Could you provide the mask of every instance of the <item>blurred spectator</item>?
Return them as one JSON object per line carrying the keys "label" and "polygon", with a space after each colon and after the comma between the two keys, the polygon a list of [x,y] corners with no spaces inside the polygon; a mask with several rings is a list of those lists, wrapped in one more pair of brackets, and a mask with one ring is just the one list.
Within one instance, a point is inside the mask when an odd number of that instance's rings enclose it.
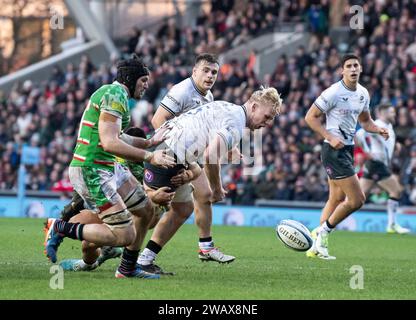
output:
{"label": "blurred spectator", "polygon": [[[241,103],[247,99],[243,92],[255,91],[261,84],[277,87],[285,102],[285,110],[272,127],[263,129],[262,138],[262,155],[263,167],[259,176],[242,175],[241,165],[230,165],[223,172],[224,184],[233,203],[251,205],[259,198],[285,200],[299,200],[322,201],[327,197],[326,174],[320,162],[321,139],[307,127],[303,118],[307,110],[322,90],[340,78],[338,67],[342,53],[326,34],[328,30],[330,0],[307,1],[258,1],[212,1],[211,11],[200,11],[194,27],[187,26],[181,29],[174,19],[168,19],[155,34],[147,30],[132,29],[122,50],[123,54],[138,53],[152,70],[150,86],[143,100],[133,106],[134,122],[148,132],[152,130],[150,123],[154,109],[171,86],[190,75],[195,54],[208,50],[219,53],[276,28],[283,22],[305,23],[312,34],[310,44],[295,49],[295,55],[276,57],[276,62],[262,80],[255,75],[254,68],[258,53],[251,52],[245,57],[223,63],[213,92],[215,99]],[[109,65],[94,66],[93,59],[83,56],[79,64],[69,62],[65,68],[54,67],[48,82],[15,84],[7,96],[0,93],[0,182],[1,189],[16,189],[17,169],[20,163],[20,151],[23,144],[37,144],[41,149],[42,163],[29,171],[27,187],[34,190],[69,190],[65,171],[71,158],[79,122],[90,94],[101,85],[112,81],[115,75],[116,56],[112,56]],[[345,50],[353,51],[362,58],[363,70],[360,82],[369,89],[372,108],[381,102],[390,102],[397,110],[397,122],[395,126],[397,145],[392,166],[405,187],[403,203],[416,203],[416,68],[416,7],[412,1],[366,1],[363,5],[366,17],[364,30],[351,33],[351,42],[343,44]],[[356,151],[357,169],[361,167],[362,157]],[[349,12],[345,12],[344,21],[348,26]]]}
{"label": "blurred spectator", "polygon": [[275,182],[274,178],[273,173],[272,171],[267,171],[266,174],[265,179],[258,184],[256,188],[255,193],[257,199],[268,199],[270,200],[274,198],[275,190]]}
{"label": "blurred spectator", "polygon": [[[61,192],[65,193],[68,198],[72,197],[73,188],[71,183],[69,179],[68,170],[68,169],[63,170],[63,175],[61,179],[54,183],[52,187],[51,186],[51,191],[60,192]],[[57,171],[52,171],[50,176],[55,176],[50,180],[56,180],[57,176],[58,176]]]}
{"label": "blurred spectator", "polygon": [[374,187],[369,197],[369,201],[375,204],[386,204],[389,197],[387,193],[378,187],[376,187],[378,186]]}
{"label": "blurred spectator", "polygon": [[277,185],[275,191],[274,199],[277,200],[291,200],[292,198],[292,194],[293,190],[287,185],[286,181],[282,180],[277,181]]}

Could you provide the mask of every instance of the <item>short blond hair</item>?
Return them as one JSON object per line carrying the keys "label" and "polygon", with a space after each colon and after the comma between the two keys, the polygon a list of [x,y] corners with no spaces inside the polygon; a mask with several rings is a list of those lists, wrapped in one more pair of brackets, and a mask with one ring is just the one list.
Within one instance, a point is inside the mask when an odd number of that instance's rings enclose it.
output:
{"label": "short blond hair", "polygon": [[260,89],[253,92],[249,100],[250,101],[256,101],[262,103],[269,104],[267,105],[272,105],[274,113],[278,116],[281,112],[283,101],[280,96],[280,95],[277,90],[273,87],[267,87],[261,86]]}

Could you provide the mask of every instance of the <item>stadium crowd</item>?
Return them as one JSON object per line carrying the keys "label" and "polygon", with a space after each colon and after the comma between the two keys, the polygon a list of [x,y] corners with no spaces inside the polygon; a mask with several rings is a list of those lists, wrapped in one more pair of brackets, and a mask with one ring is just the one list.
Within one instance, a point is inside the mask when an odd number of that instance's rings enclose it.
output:
{"label": "stadium crowd", "polygon": [[[229,165],[223,167],[223,180],[232,203],[252,205],[256,199],[311,201],[325,201],[327,196],[326,175],[319,158],[321,141],[305,124],[304,115],[320,92],[340,78],[337,72],[341,54],[326,32],[329,21],[329,1],[296,1],[249,1],[243,9],[237,1],[212,1],[212,12],[201,12],[193,27],[178,28],[174,20],[169,20],[154,34],[135,28],[122,50],[125,55],[136,51],[152,71],[149,87],[144,98],[133,106],[133,120],[147,132],[151,131],[150,120],[161,99],[172,85],[188,77],[195,55],[204,52],[220,53],[263,33],[270,32],[281,22],[291,20],[306,24],[312,34],[308,48],[299,47],[295,55],[278,57],[274,70],[262,79],[257,78],[253,70],[255,55],[252,51],[245,64],[233,59],[221,65],[219,77],[213,89],[215,99],[241,103],[249,98],[241,93],[247,88],[254,90],[262,84],[275,87],[283,95],[285,110],[275,121],[275,125],[264,130],[262,154],[263,164],[257,175],[243,175],[241,165]],[[95,66],[88,56],[84,56],[78,66],[69,63],[65,70],[55,68],[47,82],[35,84],[28,80],[21,85],[16,84],[8,94],[0,93],[0,189],[16,189],[21,147],[25,144],[41,147],[41,165],[27,167],[28,173],[25,187],[30,190],[71,191],[67,170],[75,142],[78,124],[89,97],[100,85],[113,81],[116,58],[108,65]],[[388,102],[395,106],[397,113],[396,133],[398,144],[392,166],[407,189],[401,201],[403,205],[416,204],[416,5],[411,1],[362,1],[366,18],[363,30],[357,30],[347,47],[362,58],[363,70],[360,82],[369,90],[372,108],[381,102]],[[382,193],[376,189],[369,201],[378,202],[383,200]],[[358,149],[356,155],[358,172],[364,158]]]}

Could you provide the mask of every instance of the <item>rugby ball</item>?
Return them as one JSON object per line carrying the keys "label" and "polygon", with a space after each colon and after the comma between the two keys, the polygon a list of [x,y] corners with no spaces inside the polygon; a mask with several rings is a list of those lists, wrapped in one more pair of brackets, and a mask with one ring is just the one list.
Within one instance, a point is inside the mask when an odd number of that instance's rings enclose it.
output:
{"label": "rugby ball", "polygon": [[304,225],[297,221],[288,219],[286,220],[282,220],[276,227],[276,233],[279,240],[285,245],[289,248],[298,251],[306,251],[310,249],[313,243],[313,240],[310,232]]}

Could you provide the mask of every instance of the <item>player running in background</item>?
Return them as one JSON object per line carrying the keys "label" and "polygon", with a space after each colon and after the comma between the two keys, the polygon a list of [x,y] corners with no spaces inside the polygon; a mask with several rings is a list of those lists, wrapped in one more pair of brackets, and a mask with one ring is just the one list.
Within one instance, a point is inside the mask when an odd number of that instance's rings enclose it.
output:
{"label": "player running in background", "polygon": [[[219,249],[215,247],[211,232],[212,220],[212,207],[211,203],[212,191],[209,186],[205,172],[203,170],[201,175],[192,181],[192,185],[186,184],[177,190],[178,196],[176,196],[170,210],[162,222],[158,227],[156,237],[162,246],[168,241],[191,213],[195,210],[195,220],[199,233],[199,258],[204,261],[216,261],[221,263],[232,262],[236,257],[224,254]],[[152,120],[153,127],[157,129],[166,121],[214,100],[211,90],[217,78],[219,67],[218,59],[213,55],[205,53],[197,56],[193,67],[192,76],[175,85],[171,89],[162,100]],[[151,250],[157,253],[161,250],[161,246],[151,240],[147,245]],[[184,198],[179,197],[179,194],[187,194]],[[219,118],[222,114],[218,114]]]}
{"label": "player running in background", "polygon": [[[359,58],[352,54],[347,54],[342,59],[341,69],[342,79],[323,91],[307,112],[305,119],[310,128],[325,138],[322,148],[321,159],[328,176],[329,190],[329,198],[322,212],[320,220],[320,226],[313,230],[312,234],[315,239],[312,248],[305,253],[310,257],[318,256],[323,259],[336,259],[328,253],[328,238],[333,229],[342,221],[352,213],[362,207],[365,202],[365,195],[360,186],[359,180],[353,166],[353,149],[357,120],[365,131],[381,135],[385,140],[390,137],[387,129],[376,124],[371,117],[369,109],[370,98],[367,90],[358,83],[360,74],[362,70]],[[326,126],[322,125],[321,118],[324,113],[326,117]]]}
{"label": "player running in background", "polygon": [[380,127],[386,128],[389,133],[389,139],[386,140],[375,134],[370,134],[362,129],[358,130],[356,135],[357,143],[362,146],[368,160],[364,163],[364,172],[363,176],[360,180],[360,184],[363,191],[367,196],[375,184],[388,192],[389,198],[387,202],[387,208],[388,220],[386,232],[390,233],[407,234],[410,230],[399,225],[396,221],[396,216],[403,187],[399,183],[396,177],[393,176],[390,169],[391,161],[393,156],[396,138],[393,128],[393,124],[395,124],[396,114],[394,107],[389,104],[381,104],[376,109],[378,117],[375,123]]}
{"label": "player running in background", "polygon": [[[204,164],[204,168],[209,188],[213,192],[209,203],[223,200],[226,193],[222,185],[220,173],[220,158],[238,145],[243,133],[243,129],[247,127],[253,130],[272,124],[276,115],[280,113],[282,101],[276,89],[272,88],[262,88],[252,94],[249,100],[242,106],[223,101],[214,101],[189,111],[164,123],[160,129],[168,128],[167,138],[158,148],[164,146],[175,156],[179,165],[167,170],[158,168],[150,164],[145,164],[144,182],[145,187],[156,188],[163,186],[175,187],[171,182],[172,177],[188,166],[195,166],[197,162]],[[157,255],[191,214],[193,210],[183,211],[180,216],[173,216],[176,211],[169,211],[163,215],[156,227],[149,242],[140,255],[138,262],[141,269],[163,274],[162,270],[154,264]],[[175,207],[177,202],[186,202],[192,204],[192,189],[188,183],[177,189],[171,207]],[[190,176],[183,179],[189,181],[194,180],[195,176]],[[175,221],[174,225],[171,221]]]}
{"label": "player running in background", "polygon": [[70,165],[69,174],[72,184],[87,206],[97,214],[104,224],[90,224],[72,223],[59,219],[54,219],[50,227],[51,233],[60,233],[73,239],[84,240],[97,247],[106,246],[124,246],[121,263],[116,272],[116,277],[159,278],[159,275],[150,274],[138,268],[136,264],[140,247],[149,224],[153,216],[153,210],[144,191],[128,169],[116,162],[116,156],[133,161],[145,161],[157,166],[168,167],[174,165],[174,159],[166,154],[162,149],[154,152],[143,150],[158,144],[164,140],[160,138],[162,132],[148,140],[134,137],[124,134],[120,135],[121,131],[126,128],[130,121],[130,114],[128,106],[129,95],[139,100],[148,86],[149,74],[148,68],[135,56],[131,59],[122,61],[117,65],[117,74],[116,81],[109,85],[104,85],[93,93],[82,117],[73,159]]}

